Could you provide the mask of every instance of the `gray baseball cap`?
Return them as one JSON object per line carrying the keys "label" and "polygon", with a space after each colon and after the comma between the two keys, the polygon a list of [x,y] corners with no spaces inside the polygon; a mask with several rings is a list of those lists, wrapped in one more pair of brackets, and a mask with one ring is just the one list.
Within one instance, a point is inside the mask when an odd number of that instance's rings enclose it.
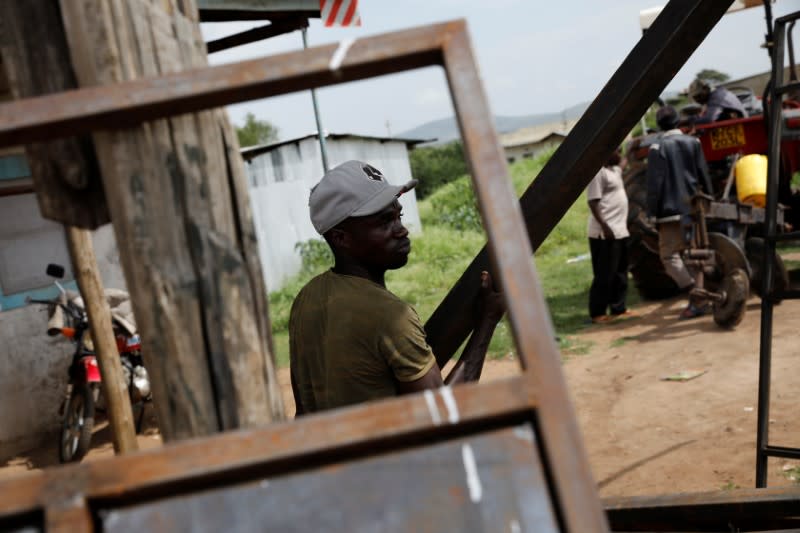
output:
{"label": "gray baseball cap", "polygon": [[399,196],[415,187],[419,181],[413,179],[404,185],[398,186],[389,184],[381,172],[367,163],[351,160],[329,170],[311,191],[309,199],[310,216],[313,226],[319,234],[324,234],[347,218],[372,215],[387,207]]}

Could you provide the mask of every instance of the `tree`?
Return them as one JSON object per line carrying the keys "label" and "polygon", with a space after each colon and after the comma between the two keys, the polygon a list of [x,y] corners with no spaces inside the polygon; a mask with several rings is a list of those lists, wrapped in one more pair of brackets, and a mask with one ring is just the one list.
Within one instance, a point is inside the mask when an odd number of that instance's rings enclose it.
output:
{"label": "tree", "polygon": [[253,113],[246,113],[245,122],[242,127],[236,127],[237,136],[241,147],[247,147],[276,141],[278,138],[278,129],[274,125],[267,121],[257,119]]}
{"label": "tree", "polygon": [[731,78],[728,74],[712,69],[704,69],[699,72],[695,75],[699,79],[713,81],[719,83],[723,83],[729,80]]}
{"label": "tree", "polygon": [[416,196],[420,199],[426,197],[438,187],[468,173],[468,168],[464,156],[462,143],[458,140],[445,145],[430,147],[416,148],[410,152],[410,164],[413,177],[420,181],[416,189]]}

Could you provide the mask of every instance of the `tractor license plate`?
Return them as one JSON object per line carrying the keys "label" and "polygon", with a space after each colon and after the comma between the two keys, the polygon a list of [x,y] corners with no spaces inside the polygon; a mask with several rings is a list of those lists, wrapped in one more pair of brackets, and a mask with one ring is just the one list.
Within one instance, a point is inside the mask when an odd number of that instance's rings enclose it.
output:
{"label": "tractor license plate", "polygon": [[735,124],[737,125],[726,126],[715,128],[710,130],[711,146],[713,150],[720,150],[742,146],[746,144],[744,129],[743,124]]}

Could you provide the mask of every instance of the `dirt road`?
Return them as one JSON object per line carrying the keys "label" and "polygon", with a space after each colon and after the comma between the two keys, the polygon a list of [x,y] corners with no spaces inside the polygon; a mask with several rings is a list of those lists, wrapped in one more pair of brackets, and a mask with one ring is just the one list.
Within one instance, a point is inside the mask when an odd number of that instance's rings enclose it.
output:
{"label": "dirt road", "polygon": [[[592,344],[587,355],[567,357],[564,367],[592,465],[602,496],[648,494],[754,486],[754,474],[759,322],[759,300],[751,298],[745,320],[734,332],[717,329],[710,316],[688,321],[675,320],[683,302],[675,300],[638,306],[638,317],[621,323],[589,328],[580,334],[578,341]],[[796,337],[800,301],[782,303],[775,311],[771,444],[800,447],[800,425],[794,413],[800,401],[800,367]],[[0,470],[0,478],[56,464],[56,450],[38,450],[14,459]],[[791,484],[789,468],[800,468],[800,463],[777,459],[770,462],[770,486]],[[488,361],[484,381],[518,372],[516,360]],[[112,454],[107,429],[101,429],[95,440],[99,443],[85,460],[92,460]],[[688,370],[706,371],[697,378],[684,382],[664,381],[660,378]],[[138,438],[142,449],[161,445],[157,433],[152,428]],[[280,375],[288,412],[293,412],[287,370],[282,369]]]}

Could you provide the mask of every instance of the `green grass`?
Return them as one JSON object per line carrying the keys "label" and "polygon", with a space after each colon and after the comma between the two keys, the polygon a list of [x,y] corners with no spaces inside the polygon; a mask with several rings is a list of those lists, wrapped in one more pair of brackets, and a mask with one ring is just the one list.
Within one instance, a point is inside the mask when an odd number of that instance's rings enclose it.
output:
{"label": "green grass", "polygon": [[[418,204],[424,232],[413,237],[412,252],[406,267],[387,273],[387,285],[390,290],[415,307],[423,321],[428,318],[485,243],[484,233],[475,227],[470,181],[465,176],[440,188]],[[587,318],[588,292],[591,281],[591,263],[588,259],[568,264],[567,260],[587,253],[586,224],[589,211],[583,195],[572,207],[535,254],[535,262],[562,351],[565,355],[587,354],[592,344],[572,336],[586,325]],[[296,294],[309,279],[331,265],[321,263],[311,265],[279,291],[270,294],[270,311],[279,366],[288,365],[288,318],[291,304]],[[511,165],[510,170],[515,190],[519,196],[532,181],[549,158],[549,153],[542,157],[523,160]],[[515,352],[509,328],[505,321],[498,326],[489,349],[489,357],[496,358]],[[442,219],[443,212],[452,215]]]}
{"label": "green grass", "polygon": [[788,479],[800,485],[800,466],[787,466],[789,465],[783,467],[783,475]]}

